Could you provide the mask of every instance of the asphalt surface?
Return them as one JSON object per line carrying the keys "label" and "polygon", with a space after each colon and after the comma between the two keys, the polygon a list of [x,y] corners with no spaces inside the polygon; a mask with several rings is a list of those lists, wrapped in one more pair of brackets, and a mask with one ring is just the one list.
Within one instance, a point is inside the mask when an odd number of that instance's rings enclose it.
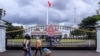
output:
{"label": "asphalt surface", "polygon": [[[94,50],[52,50],[51,56],[100,56],[100,53],[99,53]],[[7,50],[6,52],[0,53],[0,56],[23,56],[23,51],[21,50]],[[32,51],[34,55],[34,53],[36,51]],[[38,56],[39,56],[39,55],[38,54]]]}

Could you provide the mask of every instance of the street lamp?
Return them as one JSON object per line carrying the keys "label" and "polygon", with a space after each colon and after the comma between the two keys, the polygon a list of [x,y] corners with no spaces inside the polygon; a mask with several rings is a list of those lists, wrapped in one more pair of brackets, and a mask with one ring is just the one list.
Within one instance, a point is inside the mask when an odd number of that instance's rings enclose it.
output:
{"label": "street lamp", "polygon": [[4,15],[5,17],[6,11],[2,9],[1,9],[0,10],[0,21]]}

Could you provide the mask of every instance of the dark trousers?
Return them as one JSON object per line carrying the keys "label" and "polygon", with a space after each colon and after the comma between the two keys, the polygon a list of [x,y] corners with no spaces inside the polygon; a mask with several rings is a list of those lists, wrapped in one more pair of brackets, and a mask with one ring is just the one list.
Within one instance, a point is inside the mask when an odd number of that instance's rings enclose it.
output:
{"label": "dark trousers", "polygon": [[30,52],[31,51],[25,51],[24,54],[24,56],[32,56]]}
{"label": "dark trousers", "polygon": [[40,56],[42,56],[42,51],[41,47],[37,48],[36,49],[35,56],[36,56],[38,51],[40,51]]}
{"label": "dark trousers", "polygon": [[31,48],[32,47],[28,46],[28,49],[24,49],[24,56],[32,56],[32,53]]}

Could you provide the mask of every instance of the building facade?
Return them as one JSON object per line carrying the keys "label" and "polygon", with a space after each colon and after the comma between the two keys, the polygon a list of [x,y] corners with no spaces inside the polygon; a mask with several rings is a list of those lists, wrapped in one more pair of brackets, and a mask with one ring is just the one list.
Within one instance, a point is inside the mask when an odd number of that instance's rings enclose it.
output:
{"label": "building facade", "polygon": [[[24,29],[24,36],[26,34],[30,34],[33,38],[37,36],[44,37],[46,37],[48,35],[47,30],[49,26],[50,25],[36,25],[38,26],[29,27],[31,28]],[[65,37],[69,37],[71,29],[70,27],[66,26],[57,25],[53,25],[53,26],[55,30],[54,36],[57,37],[59,36],[63,38]]]}

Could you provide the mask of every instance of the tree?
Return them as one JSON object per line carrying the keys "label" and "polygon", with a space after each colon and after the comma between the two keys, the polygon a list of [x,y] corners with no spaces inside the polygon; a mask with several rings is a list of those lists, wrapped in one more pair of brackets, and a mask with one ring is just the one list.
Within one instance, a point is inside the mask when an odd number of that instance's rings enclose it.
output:
{"label": "tree", "polygon": [[5,25],[9,26],[13,26],[11,25],[13,24],[7,21],[3,20],[5,23]]}
{"label": "tree", "polygon": [[81,29],[85,29],[90,30],[92,30],[90,31],[95,30],[95,28],[96,22],[100,20],[100,15],[93,15],[95,16],[88,17],[82,20],[82,21],[79,25],[80,30]]}
{"label": "tree", "polygon": [[[7,35],[14,39],[14,38],[18,36],[19,37],[21,38],[23,34],[23,31],[20,29],[24,29],[23,28],[22,26],[9,26],[7,29],[7,31],[15,31],[13,32],[7,33]],[[16,31],[16,30],[20,30],[20,31]]]}
{"label": "tree", "polygon": [[82,35],[83,34],[82,31],[81,31],[77,29],[76,29],[72,31],[71,30],[71,35]]}
{"label": "tree", "polygon": [[[7,21],[3,20],[5,23],[7,27],[6,32],[11,31],[13,31],[23,29],[23,26],[13,26],[12,23],[11,23]],[[23,31],[22,30],[20,31],[8,33],[6,35],[8,36],[6,37],[13,38],[13,39],[18,36],[21,37],[23,36]]]}
{"label": "tree", "polygon": [[86,33],[78,29],[75,29],[70,32],[73,37],[80,37],[78,36],[83,37],[84,37],[85,34]]}
{"label": "tree", "polygon": [[[84,19],[82,21],[79,25],[79,27],[80,29],[92,31],[96,29],[95,28],[96,22],[100,20],[100,15],[93,15],[95,16],[91,16]],[[86,33],[88,37],[86,38],[93,38],[93,36],[97,35],[94,33],[86,32]]]}

